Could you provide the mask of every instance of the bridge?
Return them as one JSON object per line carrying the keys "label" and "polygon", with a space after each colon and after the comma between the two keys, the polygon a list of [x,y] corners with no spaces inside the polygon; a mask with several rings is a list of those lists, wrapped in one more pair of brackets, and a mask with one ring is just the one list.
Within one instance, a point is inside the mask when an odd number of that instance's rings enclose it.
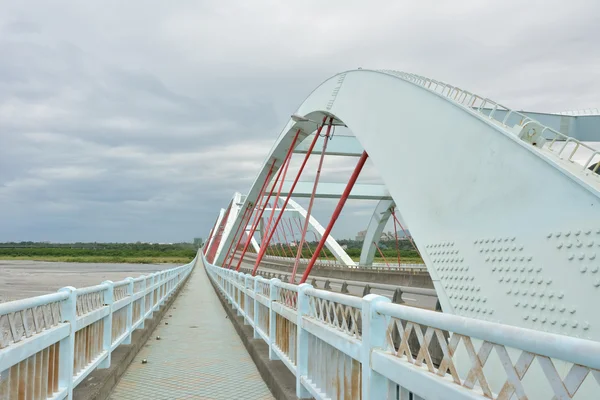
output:
{"label": "bridge", "polygon": [[[319,85],[292,115],[273,145],[250,188],[234,194],[227,207],[219,211],[206,243],[190,264],[154,274],[80,289],[67,287],[56,293],[0,305],[0,399],[143,398],[272,398],[299,398],[336,399],[597,399],[600,382],[600,314],[596,311],[600,288],[598,249],[600,245],[600,153],[595,147],[600,115],[522,113],[450,84],[408,73],[359,69],[338,74]],[[351,257],[331,234],[346,209],[348,201],[372,205],[359,260]],[[393,224],[396,243],[401,229],[425,265],[408,265],[400,258],[387,260],[378,245],[386,225]],[[323,225],[314,217],[315,201],[335,203],[330,219]],[[334,179],[327,180],[327,168],[334,169]]]}

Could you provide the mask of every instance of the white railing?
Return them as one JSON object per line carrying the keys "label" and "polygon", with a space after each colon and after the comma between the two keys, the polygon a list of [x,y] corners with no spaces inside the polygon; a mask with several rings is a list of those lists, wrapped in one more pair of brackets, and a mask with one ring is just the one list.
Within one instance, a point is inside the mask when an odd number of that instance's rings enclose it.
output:
{"label": "white railing", "polygon": [[[293,285],[275,279],[267,280],[212,265],[203,260],[209,276],[245,322],[254,328],[254,336],[268,343],[270,360],[281,360],[296,377],[296,393],[300,398],[381,400],[386,399],[416,400],[425,399],[596,399],[600,383],[600,343],[394,304],[387,298],[373,294],[360,298],[316,289],[307,284]],[[431,351],[433,342],[438,342],[442,354],[436,355]]]}
{"label": "white railing", "polygon": [[[560,159],[576,166],[578,171],[587,176],[594,176],[597,181],[600,177],[596,172],[600,172],[600,152],[584,143],[545,125],[520,112],[508,108],[494,101],[440,81],[409,73],[390,70],[383,70],[379,72],[398,77],[424,88],[450,100],[454,103],[484,116],[490,121],[518,135],[528,127],[539,129],[538,136],[550,142],[542,147]],[[575,162],[579,155],[587,160],[582,163]],[[588,169],[594,165],[593,172]]]}
{"label": "white railing", "polygon": [[[387,270],[398,271],[402,271],[406,270],[410,271],[417,270],[426,271],[426,266],[422,263],[402,263],[399,265],[396,263],[390,263],[386,264],[381,262],[375,263],[371,265],[356,265],[348,266],[339,262],[337,259],[327,260],[320,259],[315,262],[315,265],[335,268],[346,269],[372,270],[383,271]],[[264,260],[276,260],[286,262],[294,262],[296,258],[269,255],[265,255]],[[305,258],[299,258],[299,264],[308,264],[311,259]]]}
{"label": "white railing", "polygon": [[32,399],[72,399],[74,387],[97,368],[108,368],[111,363],[111,353],[121,344],[130,344],[133,330],[143,328],[145,319],[152,318],[153,314],[194,269],[195,260],[183,266],[117,282],[106,281],[96,286],[81,288],[65,287],[56,293],[4,303],[0,303],[0,400]]}

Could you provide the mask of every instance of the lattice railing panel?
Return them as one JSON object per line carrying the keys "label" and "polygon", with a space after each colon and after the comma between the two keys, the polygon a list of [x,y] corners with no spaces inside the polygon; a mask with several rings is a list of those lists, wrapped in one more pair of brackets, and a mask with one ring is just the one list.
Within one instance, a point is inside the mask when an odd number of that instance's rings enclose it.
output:
{"label": "lattice railing panel", "polygon": [[280,315],[276,313],[276,331],[275,344],[290,360],[293,365],[296,365],[297,340],[297,325]]}
{"label": "lattice railing panel", "polygon": [[77,295],[76,308],[77,316],[81,316],[87,314],[104,306],[104,290],[101,290],[93,292]]}
{"label": "lattice railing panel", "polygon": [[[424,326],[408,321],[391,318],[388,326],[387,339],[387,348],[392,354],[406,362],[425,369],[431,373],[448,379],[461,386],[491,399],[527,399],[543,390],[537,377],[545,376],[547,385],[543,385],[549,392],[550,398],[563,399],[577,399],[576,394],[586,379],[595,381],[600,387],[600,370],[552,359],[546,356],[507,347],[501,344],[476,339],[455,333],[449,335],[440,329]],[[442,356],[440,361],[436,362],[432,356],[432,348],[441,348]],[[526,385],[527,374],[536,375],[535,385]],[[464,364],[458,360],[457,353],[467,357],[460,357]],[[530,372],[536,370],[534,360],[539,368],[538,372]]]}
{"label": "lattice railing panel", "polygon": [[257,283],[256,288],[256,292],[261,295],[267,298],[268,300],[270,297],[270,283],[271,282],[267,281],[258,280]]}
{"label": "lattice railing panel", "polygon": [[127,289],[128,291],[128,284],[126,283],[127,284],[122,284],[118,286],[114,286],[113,291],[113,301],[118,301],[128,296]]}
{"label": "lattice railing panel", "polygon": [[143,290],[144,286],[144,280],[142,280],[134,282],[133,288],[133,292],[136,293],[140,292]]}
{"label": "lattice railing panel", "polygon": [[104,319],[101,319],[83,328],[75,333],[74,362],[74,366],[73,375],[76,376],[90,364],[103,350]]}
{"label": "lattice railing panel", "polygon": [[50,399],[54,397],[55,393],[59,391],[59,354],[60,348],[59,343],[55,343],[14,365],[5,371],[1,371],[0,378],[0,399],[4,400],[39,399]]}
{"label": "lattice railing panel", "polygon": [[362,399],[361,384],[362,365],[359,361],[340,351],[326,342],[311,334],[308,334],[308,380],[313,387],[325,394],[324,398],[335,399]]}
{"label": "lattice railing panel", "polygon": [[114,312],[112,318],[112,334],[111,338],[113,342],[126,332],[127,328],[127,313],[128,307],[124,307]]}
{"label": "lattice railing panel", "polygon": [[256,303],[257,307],[258,314],[257,317],[258,322],[258,326],[267,336],[269,333],[270,324],[269,313],[269,308],[264,305],[260,303]]}
{"label": "lattice railing panel", "polygon": [[139,299],[133,302],[132,311],[132,319],[133,323],[135,323],[139,321],[142,317],[141,312],[143,301],[146,301],[142,298]]}
{"label": "lattice railing panel", "polygon": [[28,338],[47,329],[57,325],[62,322],[61,309],[61,301],[55,302],[21,310],[16,312],[0,315],[0,349],[8,346],[12,343],[16,343],[25,338]]}
{"label": "lattice railing panel", "polygon": [[309,310],[308,317],[313,318],[318,321],[325,324],[336,328],[353,337],[360,339],[362,330],[361,309],[313,296],[309,296]]}
{"label": "lattice railing panel", "polygon": [[298,295],[297,291],[292,290],[285,288],[279,287],[278,290],[277,302],[284,306],[285,306],[294,310],[297,310],[297,305]]}

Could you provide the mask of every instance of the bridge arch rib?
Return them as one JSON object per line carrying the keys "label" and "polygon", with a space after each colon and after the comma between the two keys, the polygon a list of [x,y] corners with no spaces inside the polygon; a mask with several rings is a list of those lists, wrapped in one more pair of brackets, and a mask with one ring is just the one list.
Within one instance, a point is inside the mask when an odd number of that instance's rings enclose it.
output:
{"label": "bridge arch rib", "polygon": [[[464,105],[425,87],[414,76],[367,70],[355,70],[336,75],[317,87],[295,113],[316,122],[329,115],[350,129],[367,152],[407,224],[431,275],[444,312],[456,314],[574,336],[600,340],[600,318],[589,298],[596,298],[600,292],[599,258],[595,255],[600,249],[600,207],[598,181],[567,166],[541,147],[543,140],[535,141],[537,146],[520,138],[524,129],[539,138],[539,126],[531,121],[501,124],[468,104]],[[257,177],[245,201],[255,202],[273,160],[280,166],[297,130],[301,129],[298,144],[315,130],[314,122],[290,120],[282,131]],[[469,95],[457,90],[454,99]],[[232,231],[239,222],[239,217],[232,226]],[[216,264],[223,262],[221,253]],[[227,236],[224,248],[232,238]],[[453,95],[456,88],[448,87]]]}

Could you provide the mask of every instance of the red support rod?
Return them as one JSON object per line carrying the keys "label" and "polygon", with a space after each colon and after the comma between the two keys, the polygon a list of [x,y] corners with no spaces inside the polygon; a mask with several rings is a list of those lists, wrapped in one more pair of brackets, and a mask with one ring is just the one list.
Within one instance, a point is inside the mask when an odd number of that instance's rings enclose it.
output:
{"label": "red support rod", "polygon": [[[247,220],[248,212],[250,212],[250,218],[252,213],[252,206],[249,202],[248,205],[245,209],[242,216],[241,220],[231,242],[227,253],[224,259],[224,266],[230,267],[231,262],[232,262],[240,242],[242,241],[244,231],[248,221]],[[241,234],[240,235],[240,230],[243,227]],[[233,246],[235,241],[235,248]],[[229,263],[227,262],[229,257]],[[239,233],[239,239],[235,240],[238,238]]]}
{"label": "red support rod", "polygon": [[231,201],[220,223],[216,232],[215,231],[215,236],[208,252],[207,258],[208,262],[212,264],[214,261],[215,256],[221,241],[224,228],[226,224],[231,208]]}
{"label": "red support rod", "polygon": [[240,235],[239,239],[232,253],[231,258],[228,265],[228,268],[231,268],[231,264],[234,262],[235,256],[237,253],[244,237],[245,236],[247,236],[246,229],[252,215],[252,209],[250,209],[250,211],[246,219],[243,223],[243,228],[244,228]]}
{"label": "red support rod", "polygon": [[[394,216],[393,221],[394,228],[394,232],[396,244],[397,256],[398,266],[400,267],[401,262],[399,245],[399,241],[397,231],[396,221],[395,216]],[[392,206],[391,213],[394,215],[394,208]]]}
{"label": "red support rod", "polygon": [[[308,149],[304,159],[300,167],[296,177],[292,185],[280,212],[275,222],[275,226],[277,226],[283,215],[290,199],[308,160],[317,141],[320,136],[320,133],[324,126],[327,117],[324,117],[322,123],[317,130],[312,142]],[[265,251],[273,235],[273,229],[266,236],[266,242],[264,239],[265,246],[261,246],[260,252],[257,256],[255,264],[251,275],[255,275],[257,270],[264,255],[264,251]]]}
{"label": "red support rod", "polygon": [[[278,243],[281,250],[286,258],[288,257],[286,250],[285,252],[285,248],[283,245],[280,233],[280,226],[276,226],[278,227],[274,228],[278,231],[276,232]],[[292,255],[293,257],[293,252]]]}
{"label": "red support rod", "polygon": [[[281,179],[279,185],[278,191],[274,201],[274,204],[265,229],[265,232],[268,232],[270,228],[273,217],[276,211],[284,181],[287,174],[288,168],[292,157],[292,153],[290,153],[289,157],[286,157],[285,165],[282,165],[283,169],[283,174]],[[292,144],[292,149],[296,139],[299,133],[299,130]]]}
{"label": "red support rod", "polygon": [[[240,248],[240,247],[245,236],[247,237],[248,232],[247,231],[247,227],[250,222],[252,218],[253,212],[255,208],[251,206],[250,206],[248,215],[247,216],[245,221],[241,221],[243,222],[243,229],[240,234],[240,237],[231,257],[230,263],[230,267],[231,269],[231,265],[234,261],[235,256]],[[243,243],[244,246],[247,242],[247,241]],[[250,240],[249,236],[247,240]]]}
{"label": "red support rod", "polygon": [[209,236],[205,244],[204,245],[203,254],[206,255],[206,251],[207,252],[210,245],[211,240],[215,231],[217,227],[216,225],[218,220],[218,216],[217,219],[213,225],[213,227],[210,232],[209,235]]}
{"label": "red support rod", "polygon": [[[266,205],[259,210],[256,217],[255,222],[251,228],[250,232],[248,233],[249,239],[253,237],[257,227],[262,217],[267,204],[273,193],[275,183],[273,187],[264,203]],[[298,129],[290,146],[287,153],[285,158],[284,163],[285,164],[291,156],[296,142],[301,131],[302,130]],[[240,256],[240,258],[236,267],[236,271],[239,271],[244,257],[250,243],[250,240],[246,244]],[[281,174],[283,170],[283,163],[281,168],[279,170],[275,182],[277,183]],[[261,240],[261,244],[260,251],[263,248],[262,243],[265,240]],[[268,179],[265,183],[265,192],[266,190],[266,184],[268,183]],[[260,196],[264,196],[263,192]]]}
{"label": "red support rod", "polygon": [[304,226],[301,234],[300,243],[301,243],[297,250],[297,253],[293,268],[290,282],[294,284],[300,257],[302,252],[301,250],[303,246],[308,228],[311,214],[314,203],[315,195],[317,190],[324,159],[330,135],[333,119],[333,117],[330,117],[328,125],[323,144],[322,151],[320,156],[311,196],[307,210]]}
{"label": "red support rod", "polygon": [[[301,221],[298,217],[298,220],[293,219],[297,227],[298,226],[299,231],[302,231],[301,222]],[[305,243],[310,255],[310,257],[312,257],[313,253],[308,242],[306,240]],[[314,232],[313,233],[314,235]]]}
{"label": "red support rod", "polygon": [[407,233],[407,232],[396,216],[394,211],[392,211],[392,215],[394,219],[400,226],[405,235],[405,236],[410,242],[415,250],[419,255],[420,257],[420,253],[418,249],[412,239]]}
{"label": "red support rod", "polygon": [[[284,219],[282,226],[282,231],[284,239],[285,242],[287,247],[292,255],[293,257],[293,251],[290,245],[290,241],[288,239],[286,232],[286,226],[285,221]],[[293,240],[293,235],[292,238]]]}
{"label": "red support rod", "polygon": [[356,181],[368,157],[369,156],[364,150],[352,174],[340,199],[325,231],[301,279],[300,284],[305,283],[315,263],[319,253],[323,248],[328,237],[339,216]]}
{"label": "red support rod", "polygon": [[377,249],[379,253],[383,259],[387,267],[390,268],[390,266],[381,250],[375,241],[373,243]]}
{"label": "red support rod", "polygon": [[[264,194],[267,189],[267,185],[268,185],[271,178],[271,174],[273,173],[273,169],[275,166],[276,159],[273,159],[273,162],[271,164],[271,168],[269,168],[269,172],[267,172],[267,176],[260,189],[256,202],[256,209],[260,211],[261,204]],[[254,230],[252,230],[248,238],[249,239],[244,246],[244,250],[240,256],[240,260],[237,266],[236,271],[239,269],[242,264],[242,260],[246,254],[246,250],[248,250],[248,245],[250,244],[250,240],[254,234]],[[255,230],[257,225],[260,219],[257,212],[254,221],[253,226]],[[252,213],[249,214],[252,216]]]}

